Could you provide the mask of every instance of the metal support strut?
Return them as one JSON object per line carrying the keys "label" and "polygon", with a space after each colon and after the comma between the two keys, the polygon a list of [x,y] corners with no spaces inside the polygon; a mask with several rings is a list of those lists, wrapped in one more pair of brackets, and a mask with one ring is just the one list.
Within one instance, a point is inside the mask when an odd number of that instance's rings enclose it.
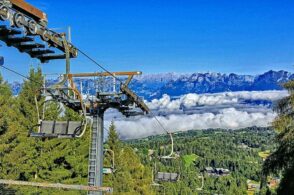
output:
{"label": "metal support strut", "polygon": [[[103,151],[103,144],[104,132],[103,123],[104,109],[99,108],[98,107],[93,115],[93,120],[92,133],[90,146],[89,161],[89,176],[88,181],[89,186],[93,186],[98,187],[102,186],[103,182]],[[91,191],[87,193],[90,195],[102,195],[102,192],[99,192]]]}

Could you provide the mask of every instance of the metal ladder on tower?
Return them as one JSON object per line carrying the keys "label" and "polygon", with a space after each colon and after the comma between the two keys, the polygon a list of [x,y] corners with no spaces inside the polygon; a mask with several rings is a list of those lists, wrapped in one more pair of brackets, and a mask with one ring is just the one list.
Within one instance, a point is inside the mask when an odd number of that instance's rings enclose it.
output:
{"label": "metal ladder on tower", "polygon": [[[89,155],[88,174],[88,182],[89,186],[102,186],[103,168],[103,115],[104,111],[100,113],[99,109],[96,109],[92,115],[92,130],[90,136],[90,142],[91,140],[89,151]],[[99,83],[94,77],[94,84],[95,92],[99,94],[99,89],[98,87]],[[102,195],[102,192],[93,192],[89,191],[88,194],[91,195]]]}
{"label": "metal ladder on tower", "polygon": [[[92,128],[97,126],[97,122],[96,120],[92,120],[92,126],[90,136],[89,158],[88,165],[88,185],[91,186],[95,186],[97,177],[97,171],[96,173],[97,166],[96,168],[97,163],[96,158],[97,160],[97,150],[98,146],[97,141],[98,137],[96,128]],[[96,93],[97,91],[96,80],[94,76],[94,86]],[[88,192],[88,194],[93,194],[92,192]]]}
{"label": "metal ladder on tower", "polygon": [[[97,146],[98,137],[97,130],[92,128],[92,130],[90,138],[91,144],[90,142],[89,152],[88,177],[88,185],[91,186],[95,186],[96,181],[97,177],[97,171],[96,166],[97,162],[96,161],[98,145]],[[93,120],[93,126],[97,126],[97,121],[95,120]],[[90,192],[87,194],[94,194],[94,192]]]}

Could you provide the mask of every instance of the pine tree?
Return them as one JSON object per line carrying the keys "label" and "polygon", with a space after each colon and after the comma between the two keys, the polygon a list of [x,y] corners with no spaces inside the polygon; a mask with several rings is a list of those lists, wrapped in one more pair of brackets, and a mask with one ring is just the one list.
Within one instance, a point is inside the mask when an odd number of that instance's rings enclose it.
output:
{"label": "pine tree", "polygon": [[0,72],[0,94],[2,98],[5,97],[11,97],[12,95],[11,89],[10,88],[7,82],[5,82]]}
{"label": "pine tree", "polygon": [[7,115],[8,107],[11,100],[11,98],[12,94],[8,84],[5,82],[4,81],[2,76],[0,73],[0,106],[1,110],[0,117],[0,135],[4,134],[8,129],[8,121],[9,119]]}
{"label": "pine tree", "polygon": [[[8,84],[4,80],[0,74],[0,171],[0,178],[8,178],[10,179],[17,175],[11,170],[16,168],[11,166],[11,162],[6,157],[13,153],[14,149],[16,148],[19,141],[18,137],[22,134],[21,127],[19,121],[22,119],[18,110],[18,108],[15,97],[12,97],[12,93],[10,88]],[[15,191],[11,189],[0,186],[0,194],[11,193],[12,195]]]}
{"label": "pine tree", "polygon": [[[115,168],[116,172],[112,175],[105,176],[105,185],[113,186],[115,194],[137,194],[150,195],[154,194],[153,190],[152,190],[150,185],[152,181],[151,170],[143,165],[138,155],[134,151],[133,149],[128,146],[124,144],[119,140],[119,136],[116,130],[114,122],[112,122],[109,128],[109,135],[108,139],[106,143],[109,149],[113,150],[115,154]],[[109,163],[106,155],[105,163]]]}
{"label": "pine tree", "polygon": [[267,176],[271,174],[282,174],[282,180],[279,187],[277,191],[278,194],[293,194],[294,192],[294,130],[294,81],[290,81],[283,85],[288,91],[290,95],[280,100],[276,107],[276,111],[277,111],[279,115],[273,123],[274,128],[277,132],[276,141],[277,145],[277,149],[268,157],[264,163],[263,168],[263,185],[265,184]]}
{"label": "pine tree", "polygon": [[35,69],[31,68],[29,72],[29,80],[25,80],[18,98],[19,102],[19,109],[20,111],[27,120],[23,122],[27,122],[23,125],[27,128],[31,128],[32,124],[32,123],[37,124],[38,123],[37,116],[35,100],[36,96],[37,100],[41,100],[41,92],[40,90],[43,86],[43,79],[42,72],[41,68],[38,68],[35,72]]}
{"label": "pine tree", "polygon": [[116,128],[114,122],[115,121],[112,121],[109,128],[109,132],[107,144],[110,147],[108,148],[114,151],[114,152],[118,152],[121,144],[120,143],[119,136],[116,130]]}

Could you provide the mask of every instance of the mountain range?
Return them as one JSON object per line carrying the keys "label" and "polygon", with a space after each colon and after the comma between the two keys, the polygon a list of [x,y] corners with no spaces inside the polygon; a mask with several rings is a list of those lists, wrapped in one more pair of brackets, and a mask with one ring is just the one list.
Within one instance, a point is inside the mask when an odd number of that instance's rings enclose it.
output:
{"label": "mountain range", "polygon": [[213,73],[194,73],[190,75],[184,75],[179,77],[178,79],[169,81],[157,90],[150,98],[158,98],[165,94],[172,96],[179,96],[183,94],[192,93],[212,93],[232,91],[253,91],[276,90],[281,90],[283,83],[294,78],[294,74],[290,73],[286,71],[275,71],[271,70],[263,74],[252,76],[254,75],[238,75],[233,73],[229,74]]}
{"label": "mountain range", "polygon": [[[130,86],[137,94],[147,100],[162,97],[163,94],[167,94],[172,97],[180,96],[189,93],[196,93],[200,94],[205,93],[212,93],[232,91],[252,91],[275,90],[282,90],[282,83],[294,79],[294,74],[283,70],[277,71],[271,70],[259,75],[241,75],[233,73],[229,74],[215,73],[185,73],[187,74],[171,73],[149,74],[139,76],[134,78]],[[77,79],[76,81],[78,89],[82,89],[84,94],[88,93],[93,95],[95,93],[96,83],[93,79]],[[21,83],[14,82],[10,84],[14,94],[17,95],[21,89]],[[104,82],[103,89],[110,91],[112,87],[112,79],[108,79]],[[55,80],[50,80],[46,82],[49,85],[57,81]]]}

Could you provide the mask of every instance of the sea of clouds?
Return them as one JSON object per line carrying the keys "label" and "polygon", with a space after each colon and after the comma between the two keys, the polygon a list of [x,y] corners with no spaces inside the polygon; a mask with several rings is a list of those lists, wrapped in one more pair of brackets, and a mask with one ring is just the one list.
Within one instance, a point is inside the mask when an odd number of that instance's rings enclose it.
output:
{"label": "sea of clouds", "polygon": [[[155,99],[146,103],[161,123],[168,131],[172,132],[192,130],[213,128],[236,129],[247,127],[256,126],[264,127],[269,126],[276,116],[276,114],[272,109],[272,103],[288,95],[288,91],[253,91],[231,92],[208,94],[188,94],[178,97],[172,97],[165,95],[159,99]],[[148,116],[140,116],[128,118],[123,117],[119,113],[112,111],[108,111],[106,115],[106,120],[105,124],[107,128],[111,120],[114,120],[119,133],[122,139],[142,138],[147,136],[165,133],[154,117]]]}
{"label": "sea of clouds", "polygon": [[178,98],[173,100],[169,95],[165,95],[160,99],[155,99],[147,103],[150,109],[155,110],[170,110],[168,111],[178,110],[181,108],[189,108],[197,106],[225,105],[236,104],[246,100],[264,100],[273,102],[278,100],[288,95],[288,91],[280,91],[274,90],[272,91],[253,91],[229,92],[209,94],[198,94],[192,93],[184,95]]}

